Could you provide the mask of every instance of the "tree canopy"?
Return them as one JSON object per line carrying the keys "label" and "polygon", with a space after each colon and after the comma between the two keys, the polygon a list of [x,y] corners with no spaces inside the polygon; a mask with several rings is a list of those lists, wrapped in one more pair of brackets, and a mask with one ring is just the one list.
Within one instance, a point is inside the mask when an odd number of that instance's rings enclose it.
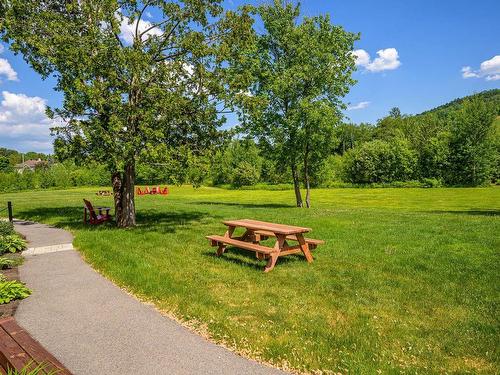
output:
{"label": "tree canopy", "polygon": [[247,86],[236,98],[239,108],[244,130],[249,134],[268,144],[273,150],[273,155],[291,168],[295,190],[297,207],[303,205],[300,189],[301,181],[307,188],[306,205],[310,205],[309,185],[311,171],[318,167],[334,146],[334,126],[341,121],[342,97],[348,93],[350,86],[355,83],[350,74],[356,69],[352,52],[354,42],[358,39],[358,35],[346,31],[341,27],[332,24],[329,15],[322,15],[314,17],[301,17],[300,4],[296,5],[279,0],[275,0],[272,5],[263,5],[255,8],[255,13],[261,18],[265,31],[261,34],[256,34],[256,44],[244,53],[245,58],[231,62],[231,68],[240,74],[240,82],[245,82]]}
{"label": "tree canopy", "polygon": [[[63,106],[47,111],[61,125],[54,127],[56,153],[63,158],[90,159],[106,164],[112,175],[117,223],[123,227],[135,225],[134,186],[136,161],[152,159],[158,160],[165,156],[169,146],[175,145],[198,151],[210,146],[217,135],[217,128],[224,120],[219,114],[224,111],[224,101],[236,85],[225,82],[225,61],[239,50],[235,45],[244,46],[249,37],[253,21],[247,13],[222,12],[221,0],[187,0],[183,1],[149,0],[141,2],[130,0],[9,0],[3,4],[4,8],[0,19],[1,35],[14,52],[23,54],[25,60],[44,78],[54,76],[57,81],[55,89],[64,94]],[[146,20],[146,14],[154,12],[153,20]]]}

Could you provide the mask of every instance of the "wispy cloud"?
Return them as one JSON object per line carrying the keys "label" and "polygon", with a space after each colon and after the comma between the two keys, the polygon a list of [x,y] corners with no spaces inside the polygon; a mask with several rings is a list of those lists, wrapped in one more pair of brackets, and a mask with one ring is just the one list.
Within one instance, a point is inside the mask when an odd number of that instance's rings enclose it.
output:
{"label": "wispy cloud", "polygon": [[387,70],[393,70],[398,68],[402,64],[399,59],[399,54],[396,48],[389,48],[385,49],[382,49],[377,52],[378,57],[372,60],[368,52],[362,49],[355,50],[353,53],[356,58],[356,65],[365,68],[366,71],[373,72],[379,72]]}
{"label": "wispy cloud", "polygon": [[461,70],[463,78],[483,78],[488,81],[500,80],[500,55],[497,55],[492,58],[481,63],[479,70],[474,70],[469,66],[464,66]]}
{"label": "wispy cloud", "polygon": [[348,111],[364,109],[368,107],[371,103],[372,102],[366,101],[362,101],[357,104],[348,106],[347,109]]}

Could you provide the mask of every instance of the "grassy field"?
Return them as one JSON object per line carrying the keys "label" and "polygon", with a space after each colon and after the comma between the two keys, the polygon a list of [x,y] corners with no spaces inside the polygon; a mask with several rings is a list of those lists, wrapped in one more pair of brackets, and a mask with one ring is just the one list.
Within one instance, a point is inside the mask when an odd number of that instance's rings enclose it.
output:
{"label": "grassy field", "polygon": [[[137,197],[138,228],[121,231],[111,226],[87,227],[82,225],[82,198],[91,198],[95,204],[111,204],[111,198],[95,197],[96,188],[59,191],[40,191],[0,195],[0,204],[13,201],[16,216],[54,224],[71,229],[76,235],[75,243],[89,263],[119,285],[152,302],[160,309],[174,315],[212,338],[255,358],[305,372],[380,373],[500,373],[499,327],[500,275],[500,189],[338,189],[313,191],[313,209],[293,208],[293,191],[231,191],[209,188],[173,187],[168,197]],[[262,273],[264,262],[256,260],[254,254],[231,249],[221,258],[216,258],[204,235],[224,233],[223,219],[250,218],[312,227],[311,237],[325,240],[326,244],[314,251],[315,263],[309,264],[300,256],[281,258],[271,274]]]}

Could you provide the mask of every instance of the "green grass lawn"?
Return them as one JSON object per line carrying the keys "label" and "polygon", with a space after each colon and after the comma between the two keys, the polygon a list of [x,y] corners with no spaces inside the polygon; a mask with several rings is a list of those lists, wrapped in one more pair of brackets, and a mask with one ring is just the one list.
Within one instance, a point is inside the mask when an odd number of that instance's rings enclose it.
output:
{"label": "green grass lawn", "polygon": [[[169,197],[151,196],[137,198],[138,228],[121,231],[111,226],[87,227],[82,225],[82,198],[89,198],[96,204],[111,205],[112,199],[93,195],[99,188],[28,192],[0,195],[0,204],[11,199],[17,217],[33,219],[71,229],[76,235],[75,243],[89,263],[116,283],[210,336],[214,340],[253,357],[275,364],[306,372],[395,373],[500,373],[499,329],[500,275],[500,188],[457,189],[348,189],[314,190],[312,195],[313,209],[295,209],[293,191],[232,191],[210,188],[172,187]],[[224,233],[223,219],[249,218],[314,228],[310,236],[327,241],[314,252],[315,262],[309,265],[300,255],[281,258],[273,272],[262,273],[265,262],[256,260],[254,253],[230,249],[222,258],[216,258],[204,235]]]}

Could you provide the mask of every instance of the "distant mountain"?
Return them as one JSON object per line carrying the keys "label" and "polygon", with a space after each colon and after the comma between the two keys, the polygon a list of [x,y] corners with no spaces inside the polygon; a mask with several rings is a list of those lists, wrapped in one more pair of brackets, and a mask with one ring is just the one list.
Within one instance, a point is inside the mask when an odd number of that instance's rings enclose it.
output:
{"label": "distant mountain", "polygon": [[421,113],[420,115],[422,115],[430,113],[434,113],[440,116],[445,116],[451,111],[459,109],[463,101],[470,98],[475,97],[481,98],[483,100],[490,103],[495,103],[498,109],[498,113],[500,116],[500,89],[492,89],[475,94],[456,99],[450,102],[427,111]]}

